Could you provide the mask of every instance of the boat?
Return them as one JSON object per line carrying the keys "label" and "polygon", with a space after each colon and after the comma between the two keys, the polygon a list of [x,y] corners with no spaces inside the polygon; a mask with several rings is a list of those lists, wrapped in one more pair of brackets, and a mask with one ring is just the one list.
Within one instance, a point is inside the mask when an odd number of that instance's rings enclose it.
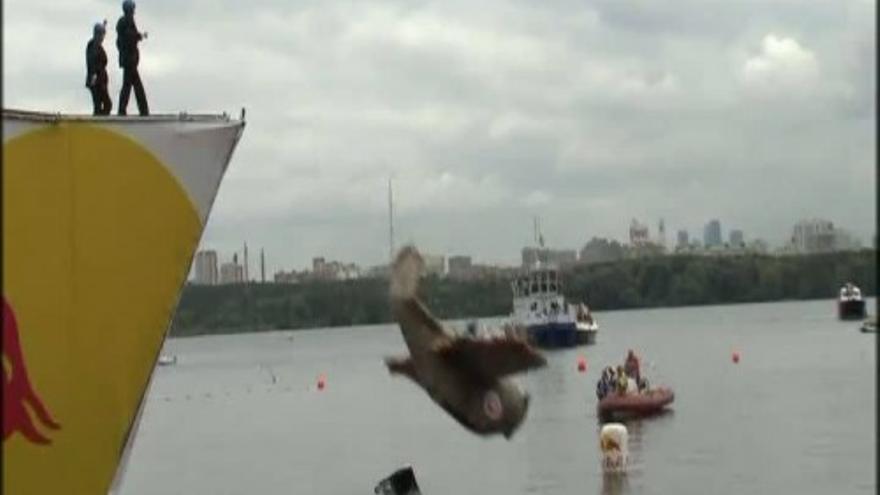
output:
{"label": "boat", "polygon": [[860,327],[860,331],[864,333],[877,333],[877,320],[875,316],[874,318],[870,318],[865,320]]}
{"label": "boat", "polygon": [[542,348],[561,348],[594,344],[598,330],[598,323],[585,304],[569,304],[562,293],[562,282],[559,271],[554,265],[531,267],[511,282],[513,297],[513,311],[506,326],[507,332],[524,339],[534,346]]}
{"label": "boat", "polygon": [[838,313],[839,319],[846,320],[861,320],[866,318],[866,305],[859,288],[852,283],[846,283],[840,290],[838,301]]}
{"label": "boat", "polygon": [[168,366],[177,364],[177,355],[168,355],[164,354],[159,357],[157,364],[160,366]]}
{"label": "boat", "polygon": [[136,117],[74,115],[3,109],[3,237],[3,493],[118,493],[149,389],[180,294],[221,183],[245,127],[244,116],[171,114]]}
{"label": "boat", "polygon": [[642,391],[623,394],[617,393],[610,393],[597,403],[597,412],[600,418],[614,418],[618,419],[630,417],[640,417],[652,415],[660,412],[674,401],[674,393],[672,389],[662,386]]}

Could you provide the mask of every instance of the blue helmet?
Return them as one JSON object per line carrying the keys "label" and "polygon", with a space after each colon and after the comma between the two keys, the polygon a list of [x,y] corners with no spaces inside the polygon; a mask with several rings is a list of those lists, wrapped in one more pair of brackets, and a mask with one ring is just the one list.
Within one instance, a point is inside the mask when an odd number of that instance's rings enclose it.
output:
{"label": "blue helmet", "polygon": [[122,8],[124,13],[131,13],[134,11],[135,7],[135,2],[132,0],[124,0],[122,4]]}

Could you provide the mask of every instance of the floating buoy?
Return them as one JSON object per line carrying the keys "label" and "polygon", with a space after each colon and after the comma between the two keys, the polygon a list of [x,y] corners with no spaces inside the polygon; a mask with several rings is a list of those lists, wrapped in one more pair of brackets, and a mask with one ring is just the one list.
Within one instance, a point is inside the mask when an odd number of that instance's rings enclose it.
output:
{"label": "floating buoy", "polygon": [[326,379],[324,374],[320,374],[317,381],[317,386],[318,390],[322,390],[326,387],[325,386]]}
{"label": "floating buoy", "polygon": [[626,471],[628,459],[628,432],[626,426],[620,423],[608,423],[603,425],[600,434],[600,447],[602,455],[602,468],[604,473],[622,473]]}
{"label": "floating buoy", "polygon": [[733,351],[732,356],[732,360],[734,364],[739,363],[740,359],[740,355],[739,352],[735,351]]}
{"label": "floating buoy", "polygon": [[586,360],[583,356],[579,356],[578,359],[577,367],[578,371],[584,373],[587,369],[587,364]]}

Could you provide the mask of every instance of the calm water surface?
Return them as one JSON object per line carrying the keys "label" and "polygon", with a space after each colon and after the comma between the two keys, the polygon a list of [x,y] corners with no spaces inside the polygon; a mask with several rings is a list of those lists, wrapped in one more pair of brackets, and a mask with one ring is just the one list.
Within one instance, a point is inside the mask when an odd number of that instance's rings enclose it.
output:
{"label": "calm water surface", "polygon": [[[596,313],[601,328],[597,345],[550,353],[548,367],[518,378],[533,396],[528,418],[512,440],[479,437],[467,432],[408,380],[388,375],[382,357],[406,351],[398,328],[390,325],[327,330],[173,339],[166,344],[167,351],[178,355],[178,365],[157,369],[122,488],[122,494],[368,494],[377,481],[404,464],[413,464],[423,494],[572,494],[579,493],[734,494],[769,493],[826,494],[874,493],[876,489],[876,335],[859,333],[858,323],[837,321],[833,300]],[[622,362],[627,348],[637,349],[650,382],[672,386],[677,394],[671,412],[660,417],[629,423],[631,468],[624,480],[603,479],[599,461],[595,382],[602,366]],[[321,372],[326,375],[326,389],[318,392],[314,383]],[[587,373],[577,373],[577,356],[588,359]],[[731,362],[734,349],[742,355],[738,365]]]}

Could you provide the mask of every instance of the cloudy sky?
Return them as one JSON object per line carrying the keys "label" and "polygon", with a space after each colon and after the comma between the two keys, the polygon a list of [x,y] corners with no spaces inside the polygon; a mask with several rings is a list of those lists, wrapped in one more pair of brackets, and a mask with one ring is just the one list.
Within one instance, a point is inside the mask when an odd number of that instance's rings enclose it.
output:
{"label": "cloudy sky", "polygon": [[[370,266],[388,260],[387,180],[394,176],[396,242],[414,241],[427,252],[471,255],[480,262],[517,263],[520,248],[533,240],[533,217],[540,217],[545,239],[554,247],[580,248],[592,235],[626,239],[631,218],[650,224],[653,235],[660,217],[666,220],[668,240],[682,227],[698,237],[709,218],[720,218],[725,238],[731,227],[778,244],[798,219],[821,216],[871,242],[875,229],[875,6],[873,0],[643,0],[445,1],[147,0],[138,2],[137,23],[150,36],[141,46],[141,70],[152,112],[231,112],[246,106],[248,125],[217,200],[201,247],[218,249],[225,260],[246,240],[253,252],[266,248],[268,270],[306,267],[316,255]],[[107,18],[112,26],[121,11],[117,1],[3,0],[3,95],[4,107],[88,113],[92,104],[85,88],[83,51],[94,21]],[[122,75],[115,67],[115,33],[109,33],[105,44],[111,63],[111,96],[115,106]]]}

